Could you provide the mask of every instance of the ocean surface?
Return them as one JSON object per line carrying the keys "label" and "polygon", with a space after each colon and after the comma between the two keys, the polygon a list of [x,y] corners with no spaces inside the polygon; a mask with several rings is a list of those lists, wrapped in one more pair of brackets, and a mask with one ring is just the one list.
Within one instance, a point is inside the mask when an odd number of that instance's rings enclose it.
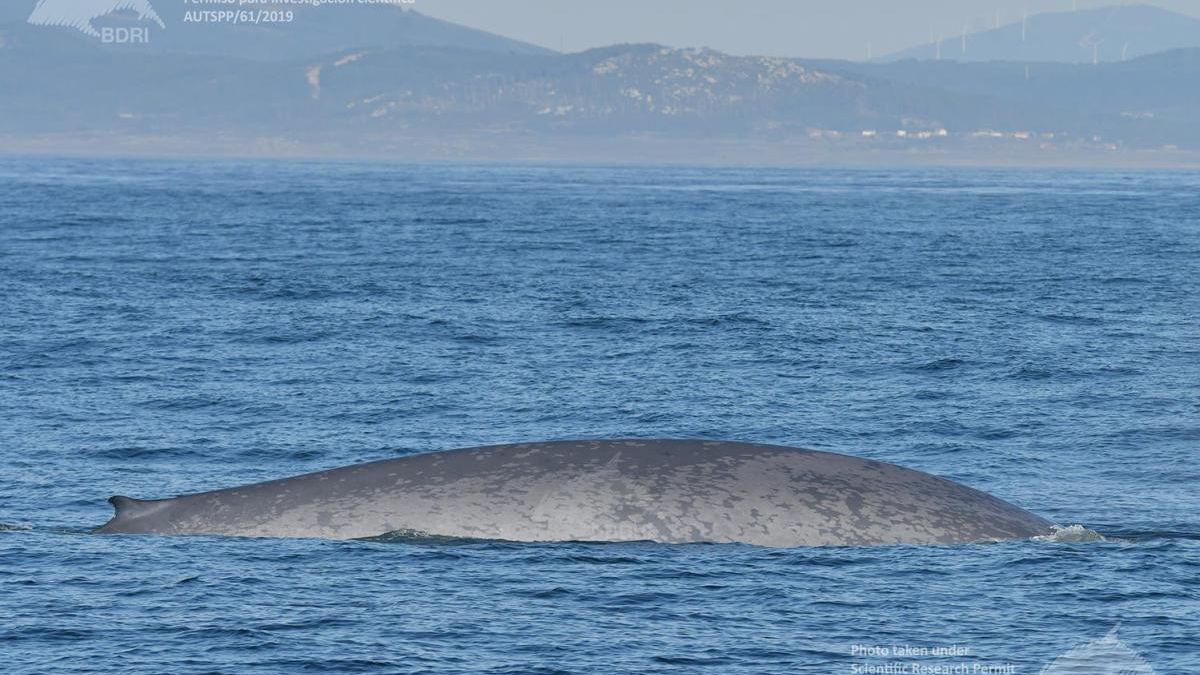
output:
{"label": "ocean surface", "polygon": [[[871,170],[99,160],[0,158],[0,671],[7,673],[911,673],[915,672],[1098,673],[1121,652],[1126,673],[1200,673],[1200,172],[937,169]],[[397,537],[352,541],[89,535],[111,515],[107,496],[165,497],[417,452],[517,441],[613,436],[733,439],[803,446],[884,460],[953,478],[1077,529],[1053,540],[933,547],[770,549],[739,545],[525,544]]]}

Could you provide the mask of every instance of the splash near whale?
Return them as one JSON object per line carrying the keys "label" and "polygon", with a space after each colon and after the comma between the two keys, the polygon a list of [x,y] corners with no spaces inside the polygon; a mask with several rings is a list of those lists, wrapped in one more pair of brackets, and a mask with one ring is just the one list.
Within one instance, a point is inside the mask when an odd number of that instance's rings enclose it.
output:
{"label": "splash near whale", "polygon": [[111,497],[117,515],[96,532],[352,539],[402,531],[437,536],[525,541],[625,541],[742,543],[776,547],[841,545],[948,544],[1026,538],[1051,534],[1054,524],[1003,500],[943,478],[883,462],[805,449],[739,442],[629,439],[511,444],[417,454],[238,487],[156,500]]}

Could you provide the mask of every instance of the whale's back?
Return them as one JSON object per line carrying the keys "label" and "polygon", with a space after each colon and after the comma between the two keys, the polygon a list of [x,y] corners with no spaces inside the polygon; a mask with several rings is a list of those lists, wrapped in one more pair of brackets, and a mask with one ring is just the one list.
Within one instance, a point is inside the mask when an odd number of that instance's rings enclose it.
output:
{"label": "whale's back", "polygon": [[154,501],[130,500],[117,504],[117,516],[100,531],[305,537],[354,538],[404,531],[442,536],[535,541],[579,541],[739,542],[771,546],[951,543],[1028,537],[1050,531],[1051,523],[1002,500],[942,478],[890,464],[843,455],[770,445],[693,440],[616,440],[516,444],[413,455],[241,487]]}

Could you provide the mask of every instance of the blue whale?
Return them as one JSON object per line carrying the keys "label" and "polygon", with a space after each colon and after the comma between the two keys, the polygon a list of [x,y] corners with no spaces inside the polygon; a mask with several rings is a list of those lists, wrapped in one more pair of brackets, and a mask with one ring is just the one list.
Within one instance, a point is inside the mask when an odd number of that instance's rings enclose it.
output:
{"label": "blue whale", "polygon": [[351,539],[401,532],[437,536],[525,541],[573,541],[736,542],[773,547],[906,544],[950,544],[1026,538],[1053,533],[1053,523],[995,497],[943,478],[887,463],[838,454],[781,446],[724,441],[627,439],[563,441],[490,446],[411,455],[232,488],[156,500],[111,497],[117,515],[97,532]]}

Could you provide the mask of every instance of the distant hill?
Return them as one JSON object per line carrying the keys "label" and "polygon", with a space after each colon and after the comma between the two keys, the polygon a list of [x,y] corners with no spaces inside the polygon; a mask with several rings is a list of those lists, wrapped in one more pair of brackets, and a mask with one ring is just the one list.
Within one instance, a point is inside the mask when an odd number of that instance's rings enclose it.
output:
{"label": "distant hill", "polygon": [[[163,28],[128,11],[115,13],[93,20],[96,26],[126,27],[137,26],[149,31],[148,42],[104,45],[72,28],[49,29],[31,26],[26,39],[34,39],[50,30],[76,36],[107,50],[137,53],[180,53],[273,61],[284,61],[321,56],[353,48],[390,48],[424,46],[448,47],[497,53],[532,54],[551,54],[552,50],[441,20],[392,4],[323,4],[315,7],[303,4],[280,4],[275,17],[291,16],[291,20],[248,24],[213,19],[204,12],[242,8],[238,5],[194,4],[181,0],[153,0],[153,7],[164,23]],[[36,4],[36,0],[4,0],[0,7],[0,24],[8,24],[10,32],[25,23]]]}
{"label": "distant hill", "polygon": [[[1053,63],[923,61],[906,60],[888,63],[868,63],[837,61],[801,61],[806,65],[851,77],[891,82],[895,86],[984,97],[1005,102],[1025,113],[1015,124],[1032,128],[1067,127],[1148,142],[1173,142],[1165,139],[1200,139],[1196,122],[1200,117],[1200,48],[1174,50],[1101,65]],[[1046,123],[1051,110],[1074,121]]]}
{"label": "distant hill", "polygon": [[886,56],[880,61],[894,61],[907,59],[932,60],[937,58],[965,62],[1003,61],[1076,63],[1113,62],[1173,49],[1200,47],[1200,20],[1153,6],[1140,4],[1112,6],[1089,10],[1039,14],[990,30],[968,34],[964,43],[961,35],[946,36],[940,44],[928,43]]}
{"label": "distant hill", "polygon": [[[896,84],[885,79],[837,74],[778,57],[738,57],[707,49],[673,49],[656,45],[622,45],[566,55],[504,54],[440,47],[351,50],[319,58],[282,63],[180,54],[146,55],[101,49],[55,32],[60,48],[48,54],[44,41],[21,39],[29,32],[21,27],[9,38],[0,26],[0,88],[9,93],[0,100],[0,131],[79,129],[149,133],[211,129],[224,133],[317,132],[352,136],[420,130],[426,133],[534,131],[573,134],[656,133],[677,136],[714,134],[735,137],[756,134],[803,136],[809,128],[854,129],[866,126],[929,128],[961,124],[1006,125],[1033,112],[982,96]],[[1068,122],[1040,117],[1044,123]],[[83,58],[79,49],[95,52]]]}
{"label": "distant hill", "polygon": [[[618,45],[567,55],[536,49],[488,49],[438,44],[361,45],[329,51],[325,48],[358,35],[343,30],[355,13],[332,14],[318,54],[309,53],[300,37],[318,24],[275,27],[277,43],[296,47],[292,58],[258,55],[239,32],[227,33],[232,56],[172,49],[105,46],[75,30],[11,22],[0,26],[0,151],[32,147],[153,149],[186,147],[190,151],[276,152],[280,148],[307,148],[311,152],[400,156],[477,156],[484,147],[495,157],[567,157],[584,144],[617,159],[641,156],[648,143],[666,140],[690,156],[709,156],[708,147],[763,148],[788,158],[798,151],[863,154],[1039,152],[1065,148],[1102,152],[1124,149],[1200,152],[1200,49],[1181,49],[1115,63],[1091,64],[923,61],[864,63],[731,55],[709,49],[675,49],[653,44]],[[426,21],[421,15],[385,6],[387,19]],[[447,29],[454,41],[475,35]]]}
{"label": "distant hill", "polygon": [[652,44],[610,46],[556,57],[496,57],[439,51],[390,50],[363,53],[352,63],[337,65],[341,59],[331,58],[319,66],[319,88],[314,86],[311,96],[342,116],[381,125],[392,123],[410,124],[422,119],[441,125],[482,119],[491,125],[519,125],[526,128],[569,130],[577,132],[746,133],[757,130],[835,125],[856,116],[856,111],[871,109],[874,93],[857,80],[808,68],[785,58],[733,56],[708,49],[674,49]]}
{"label": "distant hill", "polygon": [[1175,106],[1200,104],[1200,48],[1173,50],[1130,59],[1123,62],[1096,65],[1090,64],[995,62],[920,61],[908,60],[885,63],[867,63],[827,60],[799,61],[808,66],[859,78],[876,78],[896,84],[992,97],[999,99],[1047,104],[1062,108],[1072,108],[1104,114],[1110,114]]}

